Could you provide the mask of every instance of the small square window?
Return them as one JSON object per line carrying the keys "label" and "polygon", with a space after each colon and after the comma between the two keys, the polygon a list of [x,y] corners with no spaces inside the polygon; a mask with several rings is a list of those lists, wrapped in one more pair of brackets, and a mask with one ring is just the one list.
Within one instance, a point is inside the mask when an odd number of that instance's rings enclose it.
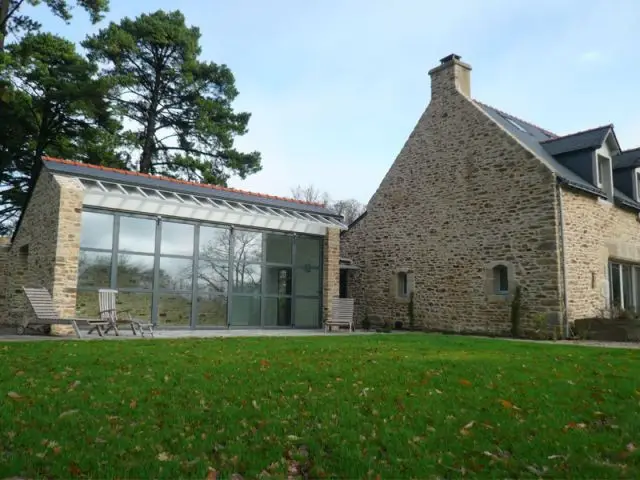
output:
{"label": "small square window", "polygon": [[397,293],[398,297],[408,297],[409,293],[409,289],[408,274],[405,272],[399,272],[397,279],[397,285],[398,289]]}

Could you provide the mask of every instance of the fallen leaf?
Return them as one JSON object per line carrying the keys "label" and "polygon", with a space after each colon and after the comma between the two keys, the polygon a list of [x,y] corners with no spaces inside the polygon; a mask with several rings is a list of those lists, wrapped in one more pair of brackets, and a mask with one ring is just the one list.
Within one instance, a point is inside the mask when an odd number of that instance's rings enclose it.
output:
{"label": "fallen leaf", "polygon": [[233,473],[231,476],[231,480],[244,480],[242,475],[241,475],[237,473]]}
{"label": "fallen leaf", "polygon": [[295,435],[289,435],[286,437],[290,440],[294,440],[292,441],[298,440],[301,438]]}
{"label": "fallen leaf", "polygon": [[218,476],[217,471],[214,469],[210,467],[209,467],[207,475],[205,480],[217,480]]}
{"label": "fallen leaf", "polygon": [[130,402],[129,406],[131,409],[135,409],[137,405],[137,401],[135,399]]}
{"label": "fallen leaf", "polygon": [[11,399],[18,400],[22,399],[22,396],[17,393],[13,391],[9,391],[11,392],[8,392],[7,396],[11,398]]}
{"label": "fallen leaf", "polygon": [[472,385],[470,381],[466,379],[461,379],[460,382],[460,384],[466,386],[470,386]]}
{"label": "fallen leaf", "polygon": [[501,399],[500,402],[504,408],[511,409],[515,406],[511,403],[511,402],[507,400]]}
{"label": "fallen leaf", "polygon": [[79,410],[75,409],[71,410],[69,410],[64,412],[59,415],[59,418],[61,418],[72,415],[76,413],[78,413]]}
{"label": "fallen leaf", "polygon": [[168,461],[172,458],[171,457],[168,453],[164,452],[160,452],[157,456],[156,458],[160,461]]}
{"label": "fallen leaf", "polygon": [[257,400],[253,400],[252,402],[252,406],[256,409],[259,409],[259,407],[256,401]]}
{"label": "fallen leaf", "polygon": [[628,443],[626,446],[627,451],[632,452],[636,450],[638,448],[632,443]]}
{"label": "fallen leaf", "polygon": [[18,371],[14,374],[17,376],[20,376],[24,374],[24,371],[20,371],[22,370]]}
{"label": "fallen leaf", "polygon": [[73,390],[74,389],[81,384],[81,381],[77,380],[75,381],[69,385],[69,390]]}
{"label": "fallen leaf", "polygon": [[61,450],[61,447],[57,446],[52,449],[53,453],[57,455],[60,454]]}
{"label": "fallen leaf", "polygon": [[82,471],[76,463],[72,462],[68,465],[68,470],[71,475],[76,477],[82,475]]}
{"label": "fallen leaf", "polygon": [[263,360],[260,360],[261,367],[266,368],[270,367],[270,362],[267,360],[261,359]]}

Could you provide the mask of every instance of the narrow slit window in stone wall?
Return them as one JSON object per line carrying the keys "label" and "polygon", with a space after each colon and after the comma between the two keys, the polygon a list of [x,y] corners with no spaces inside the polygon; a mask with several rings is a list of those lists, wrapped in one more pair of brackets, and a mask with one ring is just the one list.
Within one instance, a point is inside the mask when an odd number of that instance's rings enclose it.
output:
{"label": "narrow slit window in stone wall", "polygon": [[498,265],[493,268],[494,291],[499,294],[505,294],[509,292],[508,270],[507,266],[503,265]]}
{"label": "narrow slit window in stone wall", "polygon": [[398,288],[398,297],[408,297],[409,293],[408,277],[407,272],[399,272],[397,280]]}

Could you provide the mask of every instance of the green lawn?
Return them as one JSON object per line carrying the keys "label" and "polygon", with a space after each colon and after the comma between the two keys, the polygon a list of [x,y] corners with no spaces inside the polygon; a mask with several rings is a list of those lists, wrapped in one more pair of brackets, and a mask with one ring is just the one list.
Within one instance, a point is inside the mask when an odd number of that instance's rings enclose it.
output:
{"label": "green lawn", "polygon": [[212,468],[224,479],[237,472],[246,478],[281,477],[298,472],[309,477],[390,478],[457,478],[461,476],[640,478],[640,383],[640,351],[547,345],[433,335],[381,335],[343,337],[245,338],[178,340],[0,343],[0,383],[4,402],[0,411],[0,479],[11,476],[61,478],[213,478]]}

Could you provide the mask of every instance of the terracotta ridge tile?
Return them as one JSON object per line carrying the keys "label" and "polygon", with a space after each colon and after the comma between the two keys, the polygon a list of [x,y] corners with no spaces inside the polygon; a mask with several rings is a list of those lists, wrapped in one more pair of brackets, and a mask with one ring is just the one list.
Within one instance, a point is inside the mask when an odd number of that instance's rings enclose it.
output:
{"label": "terracotta ridge tile", "polygon": [[208,188],[215,190],[237,193],[260,198],[277,200],[300,204],[326,208],[326,205],[318,202],[312,202],[285,197],[267,194],[253,192],[235,188],[209,184],[188,181],[180,179],[176,179],[160,175],[155,175],[103,166],[47,156],[41,157],[44,161],[84,167],[99,170],[123,174],[132,176],[136,176],[166,181],[179,184]]}

